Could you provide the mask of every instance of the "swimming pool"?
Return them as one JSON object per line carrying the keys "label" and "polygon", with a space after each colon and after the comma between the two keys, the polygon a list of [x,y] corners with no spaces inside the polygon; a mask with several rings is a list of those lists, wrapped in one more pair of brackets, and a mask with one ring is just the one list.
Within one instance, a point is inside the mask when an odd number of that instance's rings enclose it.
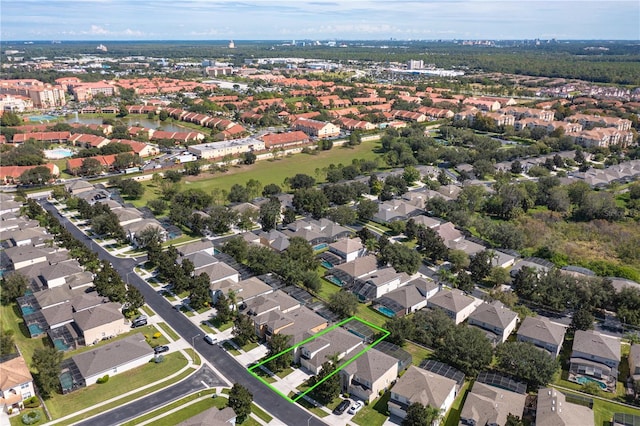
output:
{"label": "swimming pool", "polygon": [[328,275],[330,276],[325,276],[325,280],[326,279],[332,283],[340,287],[344,286],[343,285],[342,281],[332,275]]}
{"label": "swimming pool", "polygon": [[39,122],[56,120],[58,118],[57,117],[50,115],[36,115],[32,116],[26,117],[27,120],[31,122]]}
{"label": "swimming pool", "polygon": [[43,151],[46,158],[49,159],[61,159],[70,157],[74,155],[74,153],[72,150],[64,148],[55,148],[57,149],[45,150]]}
{"label": "swimming pool", "polygon": [[62,351],[66,351],[70,348],[65,342],[63,339],[54,339],[53,343],[54,343],[55,348]]}
{"label": "swimming pool", "polygon": [[29,324],[28,327],[31,337],[37,336],[44,333],[44,331],[40,326],[39,324]]}
{"label": "swimming pool", "polygon": [[326,249],[328,246],[328,244],[326,243],[322,243],[313,247],[314,252],[315,251],[318,251]]}
{"label": "swimming pool", "polygon": [[73,387],[73,379],[71,374],[68,370],[63,372],[62,372],[59,377],[60,382],[63,393],[70,391]]}
{"label": "swimming pool", "polygon": [[32,306],[28,305],[24,305],[19,308],[21,309],[23,316],[25,316],[31,314],[35,312],[35,310]]}
{"label": "swimming pool", "polygon": [[394,317],[395,317],[395,312],[392,310],[384,306],[380,306],[378,307],[377,308],[378,312],[382,313],[384,315],[391,318]]}
{"label": "swimming pool", "polygon": [[321,263],[322,266],[327,269],[331,269],[335,266],[329,262],[325,260],[322,260]]}
{"label": "swimming pool", "polygon": [[575,379],[577,383],[582,384],[587,384],[585,383],[592,382],[598,384],[602,389],[606,389],[607,385],[598,380],[588,377],[584,376],[580,376]]}

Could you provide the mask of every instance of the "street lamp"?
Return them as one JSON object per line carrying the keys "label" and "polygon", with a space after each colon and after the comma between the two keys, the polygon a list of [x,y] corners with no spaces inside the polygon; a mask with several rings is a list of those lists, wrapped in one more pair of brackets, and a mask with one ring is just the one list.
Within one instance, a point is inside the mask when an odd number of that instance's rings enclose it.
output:
{"label": "street lamp", "polygon": [[200,336],[201,335],[200,333],[192,337],[192,347],[196,348],[195,347],[195,338]]}
{"label": "street lamp", "polygon": [[307,422],[307,426],[311,425],[310,424],[310,422],[313,417],[314,416],[310,416]]}

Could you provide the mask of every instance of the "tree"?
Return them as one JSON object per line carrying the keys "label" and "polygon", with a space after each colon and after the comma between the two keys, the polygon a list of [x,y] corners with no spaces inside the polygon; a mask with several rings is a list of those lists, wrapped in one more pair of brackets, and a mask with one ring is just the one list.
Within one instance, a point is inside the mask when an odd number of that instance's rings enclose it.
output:
{"label": "tree", "polygon": [[227,254],[231,256],[238,262],[243,262],[247,259],[248,249],[248,243],[240,236],[236,236],[226,241],[226,242],[223,246],[222,251]]}
{"label": "tree", "polygon": [[[268,342],[269,351],[266,356],[267,359],[272,357],[276,357],[266,363],[266,367],[272,372],[276,373],[280,372],[289,367],[289,366],[293,361],[293,351],[283,352],[291,347],[290,342],[291,336],[282,333],[278,333],[271,336],[271,338]],[[282,355],[275,356],[279,354]]]}
{"label": "tree", "polygon": [[[520,417],[511,413],[508,413],[507,418],[505,425],[506,426],[525,426],[525,424],[520,418]],[[559,129],[563,129],[561,126]]]}
{"label": "tree", "polygon": [[356,313],[358,306],[358,301],[357,296],[352,293],[348,291],[341,291],[331,295],[329,299],[329,309],[331,310],[342,318],[348,318],[352,316]]}
{"label": "tree", "polygon": [[289,179],[289,184],[292,189],[310,188],[314,186],[316,182],[314,177],[304,174],[297,174]]}
{"label": "tree", "polygon": [[419,225],[416,232],[417,242],[420,250],[425,256],[434,261],[443,259],[447,257],[448,250],[442,238],[437,232],[430,228]]}
{"label": "tree", "polygon": [[482,369],[489,365],[492,359],[493,351],[492,345],[483,332],[477,328],[471,327],[464,325],[458,325],[447,333],[443,340],[443,344],[436,349],[436,357],[443,362],[445,362],[459,369],[467,375],[474,376]]}
{"label": "tree", "polygon": [[470,263],[470,260],[468,254],[462,250],[449,250],[447,258],[452,265],[451,272],[456,273],[468,267]]}
{"label": "tree", "polygon": [[594,328],[593,324],[595,319],[591,311],[591,309],[583,307],[575,311],[571,320],[570,329],[574,331],[581,330],[585,331],[590,330]]}
{"label": "tree", "polygon": [[120,193],[124,196],[133,199],[137,199],[141,198],[145,191],[144,185],[140,182],[133,179],[125,179],[119,182]]}
{"label": "tree", "polygon": [[23,273],[16,271],[12,273],[5,275],[2,280],[2,304],[8,304],[14,302],[17,298],[25,295],[29,285],[29,280]]}
{"label": "tree", "polygon": [[357,216],[356,211],[352,207],[343,205],[330,209],[327,213],[327,217],[331,220],[341,225],[347,225],[352,224],[356,222]]}
{"label": "tree", "polygon": [[18,126],[24,123],[20,116],[16,113],[12,111],[4,111],[4,112],[0,118],[0,123],[2,127],[5,127]]}
{"label": "tree", "polygon": [[516,175],[521,173],[523,172],[523,168],[521,162],[517,160],[514,160],[511,164],[511,170],[510,168],[511,173],[516,174]]}
{"label": "tree", "polygon": [[479,179],[483,179],[487,176],[493,175],[495,172],[495,168],[491,161],[483,159],[479,159],[473,163],[473,172],[475,176]]}
{"label": "tree", "polygon": [[401,426],[431,426],[440,416],[440,410],[437,408],[429,406],[425,406],[418,402],[414,402],[407,408],[406,417],[401,421]]}
{"label": "tree", "polygon": [[4,356],[15,353],[16,349],[14,339],[14,331],[10,329],[0,329],[0,356]]}
{"label": "tree", "polygon": [[147,202],[147,207],[149,207],[152,211],[154,215],[158,216],[164,214],[168,207],[168,205],[166,201],[161,199],[152,199]]}
{"label": "tree", "polygon": [[262,225],[263,231],[268,231],[276,227],[277,223],[280,219],[281,213],[281,205],[280,201],[276,198],[270,198],[268,201],[260,206],[259,215],[259,220]]}
{"label": "tree", "polygon": [[136,287],[132,285],[128,285],[127,290],[125,296],[125,302],[123,307],[123,311],[127,313],[131,313],[136,311],[144,305],[145,301],[144,297],[140,291]]}
{"label": "tree", "polygon": [[222,324],[226,323],[233,318],[233,312],[230,306],[228,298],[222,293],[220,293],[214,305],[216,309],[216,317],[218,321]]}
{"label": "tree", "polygon": [[340,379],[339,374],[335,374],[336,366],[334,362],[330,361],[325,361],[322,365],[321,369],[317,376],[315,376],[312,382],[314,384],[319,383],[312,392],[315,398],[320,402],[324,404],[327,404],[337,397],[340,393],[341,386],[340,385]]}
{"label": "tree", "polygon": [[357,207],[357,216],[360,221],[366,222],[372,219],[374,215],[378,212],[379,207],[377,202],[365,198],[359,201]]}
{"label": "tree", "polygon": [[506,284],[510,281],[510,277],[509,273],[505,268],[499,267],[493,267],[489,275],[489,280],[495,287],[500,286]]}
{"label": "tree", "polygon": [[243,346],[250,342],[255,340],[256,336],[255,333],[255,329],[253,321],[248,315],[239,314],[234,322],[234,326],[233,331],[234,339],[237,344]]}
{"label": "tree", "polygon": [[161,231],[157,227],[153,226],[147,226],[136,234],[136,238],[138,246],[146,249],[148,246],[155,244],[161,244],[162,240]]}
{"label": "tree", "polygon": [[437,308],[436,309],[422,310],[416,311],[412,319],[415,325],[414,340],[422,344],[436,349],[444,344],[445,336],[453,332],[455,325],[454,321],[441,309]]}
{"label": "tree", "polygon": [[538,350],[531,343],[525,342],[510,341],[499,345],[496,349],[496,355],[498,368],[527,382],[532,389],[536,389],[545,386],[553,380],[553,377],[559,367],[558,361],[546,352]]}
{"label": "tree", "polygon": [[35,379],[42,394],[45,398],[55,391],[59,385],[59,377],[61,370],[60,366],[63,358],[63,352],[51,347],[44,347],[35,349],[32,360],[32,366],[37,372]]}
{"label": "tree", "polygon": [[471,258],[469,266],[469,271],[471,274],[471,278],[476,282],[480,282],[490,274],[492,269],[492,262],[496,254],[491,250],[485,250],[476,254]]}
{"label": "tree", "polygon": [[164,178],[168,180],[173,183],[177,183],[181,180],[183,175],[179,172],[174,170],[169,170],[165,172],[164,173]]}
{"label": "tree", "polygon": [[303,273],[300,278],[302,285],[308,290],[312,292],[317,293],[320,289],[322,285],[320,278],[314,270],[310,270]]}
{"label": "tree", "polygon": [[388,341],[399,346],[403,346],[406,339],[412,339],[415,331],[415,326],[414,321],[404,316],[402,317],[394,317],[384,323],[383,328],[390,332],[390,335],[385,339]]}
{"label": "tree", "polygon": [[36,166],[36,167],[26,170],[20,175],[19,180],[21,185],[41,184],[45,184],[52,179],[52,175],[50,170],[45,166]]}
{"label": "tree", "polygon": [[420,172],[413,166],[410,165],[405,167],[402,176],[403,180],[404,179],[408,186],[412,186],[414,183],[420,179]]}
{"label": "tree", "polygon": [[458,273],[455,279],[455,287],[462,291],[467,293],[471,293],[474,289],[474,285],[473,281],[470,276],[465,270],[458,272]]}
{"label": "tree", "polygon": [[281,193],[283,191],[282,190],[278,185],[274,184],[268,184],[263,187],[262,195],[265,197],[275,196]]}
{"label": "tree", "polygon": [[228,200],[233,203],[244,202],[248,202],[249,198],[249,194],[247,189],[245,186],[238,184],[234,184],[230,189],[228,196]]}
{"label": "tree", "polygon": [[205,273],[201,273],[192,279],[190,285],[189,304],[192,309],[199,310],[210,305],[211,300],[210,295],[210,277]]}
{"label": "tree", "polygon": [[254,164],[257,158],[256,154],[250,151],[243,153],[243,163],[249,165]]}
{"label": "tree", "polygon": [[253,395],[249,391],[249,390],[240,384],[235,383],[229,393],[228,406],[232,408],[236,414],[237,418],[236,422],[239,424],[244,422],[245,420],[251,413],[253,399]]}
{"label": "tree", "polygon": [[379,258],[380,262],[389,264],[398,272],[405,272],[411,275],[417,272],[421,262],[421,258],[417,251],[403,244],[390,244],[380,249]]}
{"label": "tree", "polygon": [[292,203],[297,212],[302,214],[306,212],[311,214],[316,219],[322,218],[326,209],[329,205],[329,201],[323,191],[312,188],[306,188],[304,189],[300,189],[295,192]]}
{"label": "tree", "polygon": [[85,158],[82,162],[80,169],[80,174],[84,176],[88,176],[97,175],[101,173],[103,169],[103,167],[99,161],[99,160],[89,157],[91,158]]}

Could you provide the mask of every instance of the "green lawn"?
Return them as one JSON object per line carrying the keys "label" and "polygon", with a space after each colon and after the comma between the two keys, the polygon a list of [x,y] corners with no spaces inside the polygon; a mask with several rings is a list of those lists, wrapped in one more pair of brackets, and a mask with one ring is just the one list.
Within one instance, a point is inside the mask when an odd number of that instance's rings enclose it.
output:
{"label": "green lawn", "polygon": [[143,305],[141,308],[148,317],[154,316],[155,314],[151,308],[146,305]]}
{"label": "green lawn", "polygon": [[[362,159],[373,160],[380,156],[373,151],[380,145],[376,142],[364,142],[360,145],[352,148],[336,147],[328,151],[322,151],[315,155],[307,154],[298,154],[273,161],[269,160],[259,161],[252,165],[234,166],[227,173],[204,174],[191,181],[184,181],[180,183],[181,189],[192,188],[204,189],[208,194],[213,187],[228,190],[235,184],[243,185],[250,179],[255,179],[259,181],[265,186],[272,183],[281,186],[285,178],[293,176],[298,173],[304,173],[315,177],[315,170],[327,167],[331,164],[336,164],[350,165],[353,159]],[[144,206],[151,199],[160,197],[159,190],[151,180],[143,183],[146,188],[144,196],[139,200],[133,200],[132,203],[137,207]]]}
{"label": "green lawn", "polygon": [[200,325],[201,328],[208,333],[214,334],[218,334],[217,333],[212,327],[210,327],[206,321],[202,321]]}
{"label": "green lawn", "polygon": [[610,426],[614,413],[621,413],[632,414],[640,417],[640,408],[636,408],[636,409],[624,406],[611,402],[594,399],[594,403],[593,407],[595,422],[595,426]]}
{"label": "green lawn", "polygon": [[412,365],[418,366],[425,359],[430,357],[433,352],[427,349],[408,341],[407,340],[402,348],[403,349],[408,352],[412,355]]}
{"label": "green lawn", "polygon": [[287,368],[275,374],[281,379],[293,372],[293,369],[291,367],[287,367]]}
{"label": "green lawn", "polygon": [[236,356],[240,355],[240,353],[233,345],[228,342],[224,342],[223,345],[224,348],[230,353],[234,356]]}
{"label": "green lawn", "polygon": [[252,405],[252,413],[254,414],[262,420],[268,423],[274,418],[264,411],[254,403]]}
{"label": "green lawn", "polygon": [[255,348],[259,346],[259,343],[255,342],[249,342],[240,348],[246,352],[248,352]]}
{"label": "green lawn", "polygon": [[371,309],[370,304],[359,304],[357,309],[356,316],[370,323],[379,327],[383,327],[384,323],[389,319],[375,310]]}
{"label": "green lawn", "polygon": [[172,340],[175,341],[179,340],[180,338],[174,330],[165,323],[161,322],[157,324]]}
{"label": "green lawn", "polygon": [[187,365],[187,359],[177,351],[166,355],[163,363],[150,362],[140,367],[116,375],[110,378],[108,382],[103,384],[96,384],[73,392],[66,395],[54,394],[46,403],[50,413],[54,419],[65,416],[118,396],[146,385],[160,380],[178,371]]}
{"label": "green lawn", "polygon": [[40,416],[40,420],[35,424],[42,424],[47,421],[47,417],[42,408],[38,408],[34,409],[28,409],[24,410],[18,415],[10,418],[10,426],[22,426],[25,424],[21,420],[23,415],[33,412],[38,412]]}
{"label": "green lawn", "polygon": [[185,348],[184,351],[189,355],[192,360],[194,365],[201,365],[201,360],[199,356],[195,351],[194,349],[190,348]]}
{"label": "green lawn", "polygon": [[460,418],[461,411],[467,394],[470,382],[466,380],[464,384],[461,388],[448,413],[445,418],[444,425],[447,426],[458,426]]}
{"label": "green lawn", "polygon": [[335,293],[340,292],[341,288],[334,284],[323,278],[321,281],[321,286],[318,292],[318,296],[323,300],[328,301],[330,296]]}
{"label": "green lawn", "polygon": [[10,305],[2,305],[0,308],[0,323],[3,330],[9,330],[13,331],[14,341],[25,359],[30,366],[34,351],[39,348],[43,348],[50,345],[49,341],[46,337],[42,338],[30,338],[27,328],[22,318],[18,305],[14,303]]}
{"label": "green lawn", "polygon": [[372,403],[363,407],[361,411],[356,414],[352,419],[353,422],[359,425],[366,426],[381,426],[387,419],[389,414],[387,405],[390,398],[390,392],[388,391]]}

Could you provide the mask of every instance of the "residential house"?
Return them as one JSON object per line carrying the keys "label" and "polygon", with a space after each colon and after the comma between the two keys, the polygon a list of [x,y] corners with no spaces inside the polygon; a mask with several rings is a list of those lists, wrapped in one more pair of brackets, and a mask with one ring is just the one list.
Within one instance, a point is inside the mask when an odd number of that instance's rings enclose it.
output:
{"label": "residential house", "polygon": [[[73,365],[78,371],[82,378],[84,386],[89,386],[96,383],[98,379],[107,375],[112,376],[146,364],[154,356],[154,352],[142,333],[137,333],[113,342],[76,355],[71,358]],[[63,375],[65,371],[63,368]]]}
{"label": "residential house", "polygon": [[356,294],[361,301],[373,300],[382,296],[406,284],[410,279],[409,275],[403,272],[399,273],[392,267],[385,267],[377,270],[371,274],[358,280],[347,288]]}
{"label": "residential house", "polygon": [[373,255],[367,255],[337,266],[328,271],[328,274],[336,276],[345,283],[351,283],[357,279],[370,275],[378,270],[377,258]]}
{"label": "residential house", "polygon": [[373,305],[375,309],[387,316],[392,317],[400,317],[416,311],[427,306],[427,301],[439,291],[439,286],[433,280],[422,278],[417,278],[410,281],[403,286],[389,292],[374,301]]}
{"label": "residential house", "polygon": [[89,345],[97,343],[102,340],[111,338],[130,330],[121,311],[121,304],[110,302],[76,312],[73,313],[74,323],[85,345]]}
{"label": "residential house", "polygon": [[139,243],[138,236],[144,231],[151,228],[156,230],[159,236],[160,241],[163,242],[167,240],[168,236],[167,232],[160,222],[155,219],[143,219],[136,221],[132,222],[122,226],[125,232],[128,240],[131,242],[134,247],[138,247]]}
{"label": "residential house", "polygon": [[72,260],[45,266],[41,269],[40,274],[41,281],[46,287],[51,288],[63,285],[67,282],[67,279],[76,274],[82,273],[84,270],[80,264],[74,259]]}
{"label": "residential house", "polygon": [[203,239],[198,241],[193,242],[177,247],[178,252],[180,256],[186,256],[198,252],[202,252],[213,256],[215,253],[213,242],[207,239]]}
{"label": "residential house", "polygon": [[0,408],[11,414],[15,410],[20,410],[24,408],[23,401],[35,395],[35,389],[33,383],[33,378],[27,365],[24,359],[20,354],[12,358],[6,359],[0,363]]}
{"label": "residential house", "polygon": [[333,242],[341,238],[349,237],[353,232],[349,229],[342,226],[328,219],[323,218],[318,220],[299,220],[289,224],[284,232],[289,238],[297,236],[303,238],[308,242],[313,245],[321,243],[328,243]]}
{"label": "residential house", "polygon": [[[331,360],[335,356],[338,362],[344,358],[351,358],[365,348],[362,339],[354,334],[347,331],[341,327],[337,327],[301,345],[294,355],[294,361],[299,362],[301,366],[316,376],[321,370],[323,363]],[[284,330],[283,334],[288,334]]]}
{"label": "residential house", "polygon": [[485,425],[490,426],[505,425],[509,414],[522,418],[526,399],[526,395],[476,381],[467,396],[460,415],[460,425],[471,426],[476,426]]}
{"label": "residential house", "polygon": [[286,149],[295,146],[310,144],[310,140],[308,135],[302,131],[270,134],[266,134],[261,137],[266,149],[279,148],[284,148]]}
{"label": "residential house", "polygon": [[573,403],[566,400],[566,396],[561,392],[553,388],[539,388],[536,407],[536,426],[571,426],[575,425],[586,426],[595,426],[594,413],[592,409],[586,406]]}
{"label": "residential house", "polygon": [[569,380],[575,381],[580,383],[587,378],[598,381],[609,390],[614,391],[618,375],[618,370],[621,359],[621,344],[619,339],[602,335],[594,331],[590,331],[576,330],[574,337],[572,351],[570,359],[569,376]]}
{"label": "residential house", "polygon": [[340,135],[340,127],[337,126],[331,123],[303,118],[299,118],[292,123],[292,128],[295,130],[300,130],[309,135],[320,139],[334,137]]}
{"label": "residential house", "polygon": [[456,398],[459,387],[458,383],[454,380],[412,365],[406,371],[397,381],[391,389],[390,398],[388,404],[388,408],[391,415],[404,419],[407,414],[407,410],[410,405],[414,403],[419,403],[425,406],[430,406],[439,409],[442,417],[446,414]]}
{"label": "residential house", "polygon": [[558,356],[563,344],[566,328],[563,326],[552,322],[548,319],[544,317],[533,317],[527,316],[522,322],[517,333],[517,340],[521,342],[528,342],[546,351],[554,357]]}
{"label": "residential house", "polygon": [[401,220],[407,220],[411,217],[421,214],[423,210],[411,203],[400,199],[393,199],[379,204],[378,212],[373,216],[372,220],[378,223],[382,223],[383,224]]}
{"label": "residential house", "polygon": [[80,193],[94,189],[94,185],[84,180],[75,180],[65,184],[65,190],[74,196]]}
{"label": "residential house", "polygon": [[[237,283],[239,280],[239,273],[230,266],[223,262],[221,262],[214,258],[215,263],[209,263],[200,267],[196,267],[194,270],[194,276],[200,275],[202,273],[206,273],[209,277],[211,285],[225,280],[229,280]],[[203,254],[200,257],[209,255]]]}
{"label": "residential house", "polygon": [[430,298],[427,303],[428,307],[433,309],[438,308],[442,309],[448,316],[454,320],[456,324],[459,324],[467,319],[474,311],[481,301],[458,290],[447,290],[449,289],[440,291]]}
{"label": "residential house", "polygon": [[243,304],[257,297],[274,292],[273,288],[261,280],[255,277],[252,277],[245,280],[237,281],[239,282],[227,279],[210,284],[210,289],[212,297],[212,303],[215,304],[222,293],[228,298],[230,292],[233,292],[238,304]]}
{"label": "residential house", "polygon": [[373,348],[361,355],[353,362],[347,365],[344,369],[340,370],[340,378],[343,393],[347,393],[351,396],[370,403],[375,399],[395,381],[399,373],[398,369],[399,361],[395,358]]}
{"label": "residential house", "polygon": [[473,313],[469,316],[468,321],[469,325],[477,326],[485,331],[487,335],[494,344],[504,343],[512,332],[514,331],[519,320],[517,314],[497,300],[491,303],[484,302],[477,307]]}
{"label": "residential house", "polygon": [[335,254],[341,258],[346,262],[352,261],[359,257],[361,257],[366,253],[366,249],[362,243],[361,239],[358,237],[354,238],[343,238],[329,245],[329,251]]}

